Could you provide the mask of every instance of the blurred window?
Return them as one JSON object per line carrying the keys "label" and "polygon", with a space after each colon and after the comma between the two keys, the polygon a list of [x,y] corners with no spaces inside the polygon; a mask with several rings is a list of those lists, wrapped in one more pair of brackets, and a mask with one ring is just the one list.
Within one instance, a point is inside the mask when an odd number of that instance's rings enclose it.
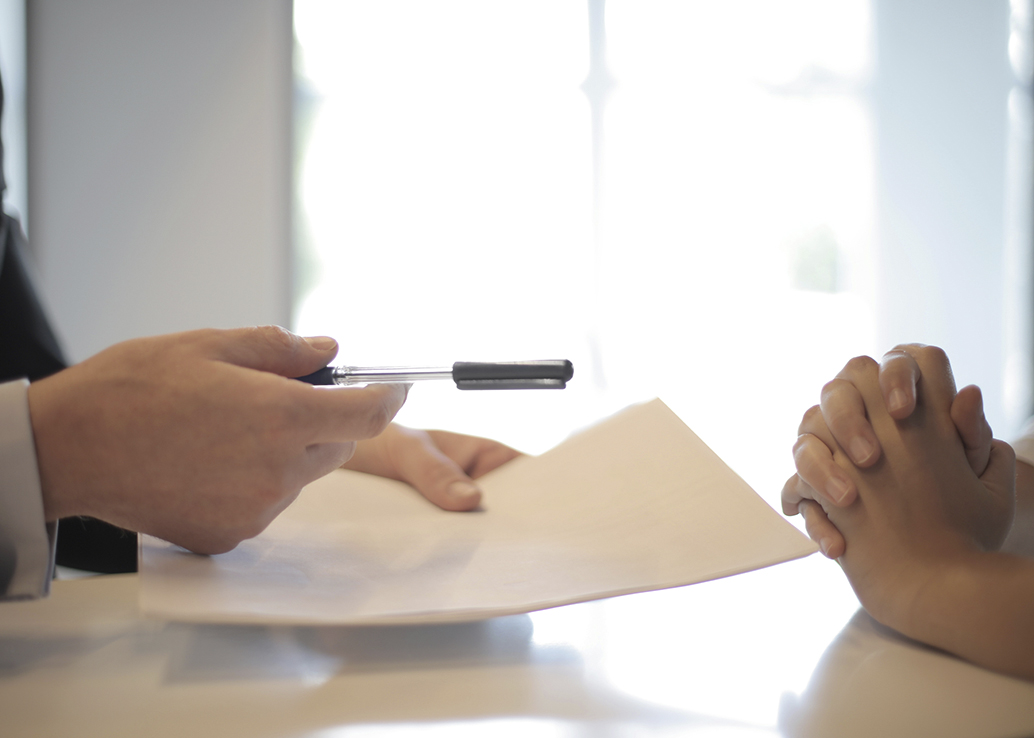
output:
{"label": "blurred window", "polygon": [[[296,329],[338,337],[347,364],[435,364],[463,360],[571,358],[576,378],[564,393],[462,393],[443,385],[416,387],[399,420],[412,425],[446,427],[496,437],[535,453],[560,441],[570,430],[631,402],[658,395],[772,503],[791,468],[789,451],[803,409],[817,401],[819,388],[853,355],[887,349],[881,342],[897,338],[893,312],[883,310],[882,273],[908,254],[883,255],[877,247],[878,182],[875,12],[869,0],[744,0],[740,2],[607,2],[546,2],[296,0],[297,80]],[[930,304],[931,330],[911,339],[944,341],[961,354]],[[989,376],[961,377],[1000,390],[1000,352]],[[886,13],[891,32],[914,33],[909,20]],[[1001,272],[981,287],[1000,302]],[[1007,22],[1002,30],[1001,63],[1006,69]],[[1006,87],[997,114],[1004,120]]]}

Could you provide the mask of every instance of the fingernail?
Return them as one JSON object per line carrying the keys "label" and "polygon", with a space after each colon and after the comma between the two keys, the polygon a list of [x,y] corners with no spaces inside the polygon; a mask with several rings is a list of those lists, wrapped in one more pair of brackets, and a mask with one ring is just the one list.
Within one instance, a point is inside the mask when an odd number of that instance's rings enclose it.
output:
{"label": "fingernail", "polygon": [[851,487],[846,481],[838,477],[833,477],[827,482],[826,489],[827,494],[838,504],[842,503],[850,491]]}
{"label": "fingernail", "polygon": [[479,488],[471,483],[460,481],[456,481],[449,486],[447,492],[453,498],[459,500],[465,500],[480,494]]}
{"label": "fingernail", "polygon": [[905,408],[908,402],[907,394],[900,388],[895,388],[891,393],[888,402],[888,409],[891,413]]}
{"label": "fingernail", "polygon": [[822,538],[819,542],[819,546],[824,556],[830,559],[829,552],[833,542],[830,538]]}
{"label": "fingernail", "polygon": [[856,464],[863,463],[869,459],[875,451],[875,447],[869,440],[860,436],[853,439],[850,444],[851,455]]}
{"label": "fingernail", "polygon": [[305,340],[310,346],[320,351],[326,351],[336,347],[336,342],[333,338],[325,336],[318,336],[316,337],[306,337]]}

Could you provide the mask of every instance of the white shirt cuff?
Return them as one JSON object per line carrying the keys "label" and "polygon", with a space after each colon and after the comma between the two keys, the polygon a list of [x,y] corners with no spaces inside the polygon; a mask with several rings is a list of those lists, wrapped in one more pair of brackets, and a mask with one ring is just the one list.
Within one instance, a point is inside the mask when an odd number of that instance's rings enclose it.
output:
{"label": "white shirt cuff", "polygon": [[0,591],[0,599],[30,599],[48,595],[53,572],[56,538],[56,523],[45,523],[42,494],[27,395],[29,382],[23,379],[0,384],[0,543],[3,547],[0,557],[6,556],[7,571],[14,567],[5,593]]}

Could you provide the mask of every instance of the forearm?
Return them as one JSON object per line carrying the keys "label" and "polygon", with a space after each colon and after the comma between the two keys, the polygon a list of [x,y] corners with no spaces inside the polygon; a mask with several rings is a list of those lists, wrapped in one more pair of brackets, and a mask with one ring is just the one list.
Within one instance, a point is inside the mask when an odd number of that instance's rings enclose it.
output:
{"label": "forearm", "polygon": [[1028,557],[1034,559],[1034,467],[1018,459],[1016,466],[1016,507],[1012,527],[1002,547],[1002,551]]}
{"label": "forearm", "polygon": [[910,637],[950,652],[981,666],[1034,681],[1034,561],[1022,557],[1000,553],[977,553],[940,567],[929,578],[903,623],[887,623]]}

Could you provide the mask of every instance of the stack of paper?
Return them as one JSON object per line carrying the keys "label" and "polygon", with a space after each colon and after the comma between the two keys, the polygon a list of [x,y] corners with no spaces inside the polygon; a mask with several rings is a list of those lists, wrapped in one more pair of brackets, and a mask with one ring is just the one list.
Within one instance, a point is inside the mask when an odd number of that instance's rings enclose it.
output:
{"label": "stack of paper", "polygon": [[188,621],[318,624],[373,624],[471,620],[524,612],[603,597],[684,585],[747,571],[810,554],[817,548],[762,500],[659,400],[629,409],[573,437],[543,455],[518,459],[478,480],[484,492],[482,511],[449,514],[436,508],[403,483],[340,470],[314,483],[261,535],[218,557],[198,556],[151,537],[142,537],[141,608],[149,616]]}

